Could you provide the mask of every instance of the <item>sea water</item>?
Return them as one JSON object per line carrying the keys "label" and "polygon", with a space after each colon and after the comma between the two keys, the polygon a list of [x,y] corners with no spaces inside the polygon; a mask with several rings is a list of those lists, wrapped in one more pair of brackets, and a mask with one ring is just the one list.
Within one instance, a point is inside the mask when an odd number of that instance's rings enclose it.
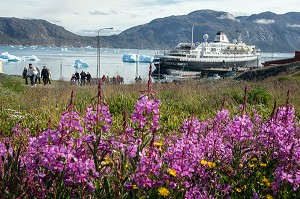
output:
{"label": "sea water", "polygon": [[[50,69],[52,75],[52,79],[56,80],[61,79],[68,81],[70,80],[72,75],[78,70],[79,74],[82,70],[91,74],[92,78],[96,78],[97,74],[97,48],[85,47],[87,48],[72,48],[29,46],[0,46],[0,53],[8,52],[11,55],[16,56],[21,58],[25,56],[35,56],[39,59],[37,61],[27,60],[4,62],[3,65],[3,73],[10,75],[22,75],[22,71],[26,65],[27,69],[30,62],[35,66],[41,69],[45,66]],[[130,53],[148,56],[154,56],[157,52],[156,50],[118,49],[102,48],[100,51],[100,78],[104,75],[111,77],[119,75],[123,77],[125,83],[133,83],[136,76],[141,76],[142,79],[148,79],[148,76],[150,63],[140,63],[142,62],[135,63],[123,62],[122,58],[124,54]],[[80,59],[83,62],[88,63],[89,67],[75,68],[75,61]]]}
{"label": "sea water", "polygon": [[[78,48],[45,47],[39,46],[0,46],[0,53],[8,52],[10,54],[21,58],[27,56],[35,56],[39,59],[36,61],[27,60],[14,62],[3,62],[3,73],[10,75],[22,75],[22,72],[25,66],[28,67],[29,63],[42,69],[43,65],[49,68],[52,74],[52,79],[56,80],[61,79],[68,81],[70,80],[72,75],[78,70],[79,74],[82,70],[91,74],[94,79],[97,75],[97,49],[92,47]],[[153,56],[159,51],[155,50],[119,49],[104,48],[100,50],[100,78],[104,75],[111,77],[119,75],[123,77],[125,83],[133,83],[136,76],[141,76],[142,79],[147,79],[148,77],[150,63],[135,63],[123,62],[122,58],[124,54],[132,53],[147,56]],[[280,59],[294,56],[294,53],[261,53],[260,63],[274,59]],[[75,61],[81,59],[82,62],[88,63],[90,67],[76,68],[74,67]]]}

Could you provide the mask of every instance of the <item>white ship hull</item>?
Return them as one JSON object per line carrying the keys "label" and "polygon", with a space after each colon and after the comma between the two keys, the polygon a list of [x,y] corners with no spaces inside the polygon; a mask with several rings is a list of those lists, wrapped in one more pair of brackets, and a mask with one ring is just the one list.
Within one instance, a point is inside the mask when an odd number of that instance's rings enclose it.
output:
{"label": "white ship hull", "polygon": [[159,62],[155,62],[154,65],[155,65],[157,69],[173,69],[185,71],[200,71],[204,69],[211,68],[222,68],[227,67],[231,68],[240,67],[258,67],[259,62],[258,57],[242,58],[244,59],[235,60],[231,60],[225,61],[225,59],[203,60],[185,60],[177,59],[173,57],[172,58],[168,57],[161,56],[160,58],[159,56]]}

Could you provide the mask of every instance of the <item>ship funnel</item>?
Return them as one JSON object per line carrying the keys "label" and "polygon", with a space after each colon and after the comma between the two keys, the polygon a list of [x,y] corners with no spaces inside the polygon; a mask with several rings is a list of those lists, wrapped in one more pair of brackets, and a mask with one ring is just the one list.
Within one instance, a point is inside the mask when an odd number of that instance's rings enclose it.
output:
{"label": "ship funnel", "polygon": [[229,43],[229,42],[228,38],[224,32],[220,31],[218,31],[215,37],[214,41],[215,43],[220,42],[225,43]]}

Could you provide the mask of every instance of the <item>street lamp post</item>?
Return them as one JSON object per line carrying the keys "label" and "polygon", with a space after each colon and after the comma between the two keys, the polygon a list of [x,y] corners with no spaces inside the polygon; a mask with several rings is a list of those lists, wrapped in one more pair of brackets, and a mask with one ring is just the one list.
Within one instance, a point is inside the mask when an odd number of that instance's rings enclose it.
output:
{"label": "street lamp post", "polygon": [[136,61],[136,80],[138,78],[139,74],[139,51],[137,48]]}
{"label": "street lamp post", "polygon": [[102,28],[98,30],[97,45],[97,76],[96,74],[97,78],[100,78],[100,36],[99,34],[101,30],[112,29],[114,28]]}
{"label": "street lamp post", "polygon": [[271,35],[273,36],[273,40],[272,53],[272,60],[274,57],[274,51],[275,43],[275,39],[276,35],[275,34]]}
{"label": "street lamp post", "polygon": [[62,59],[60,59],[61,63],[60,64],[60,78],[62,81]]}

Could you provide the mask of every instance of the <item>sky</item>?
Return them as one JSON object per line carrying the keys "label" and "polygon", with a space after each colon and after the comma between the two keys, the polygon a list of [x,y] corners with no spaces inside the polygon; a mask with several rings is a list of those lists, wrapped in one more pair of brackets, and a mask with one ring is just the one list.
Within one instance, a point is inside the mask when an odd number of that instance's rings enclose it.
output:
{"label": "sky", "polygon": [[[43,19],[49,22],[63,27],[69,31],[79,35],[92,36],[97,36],[99,29],[104,29],[99,32],[101,36],[117,34],[129,28],[148,23],[154,19],[161,18],[173,15],[185,15],[196,10],[208,9],[227,12],[235,16],[250,16],[248,15],[269,11],[279,14],[283,14],[289,12],[300,12],[300,0],[211,0],[0,0],[0,17],[13,17],[25,19]],[[104,28],[113,28],[112,30]]]}

